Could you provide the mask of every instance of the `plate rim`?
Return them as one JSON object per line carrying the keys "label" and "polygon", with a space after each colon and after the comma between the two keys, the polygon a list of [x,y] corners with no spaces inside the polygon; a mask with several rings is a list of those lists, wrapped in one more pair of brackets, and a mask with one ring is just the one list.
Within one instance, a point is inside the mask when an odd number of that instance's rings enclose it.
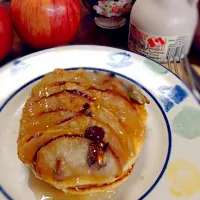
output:
{"label": "plate rim", "polygon": [[115,52],[118,50],[119,51],[125,51],[131,54],[135,54],[136,55],[144,58],[153,62],[157,64],[161,67],[167,70],[172,76],[174,75],[177,79],[181,81],[181,82],[189,91],[192,96],[199,105],[200,105],[200,99],[198,99],[194,93],[183,80],[172,71],[160,63],[152,59],[138,53],[127,50],[114,47],[107,46],[101,45],[92,45],[82,44],[78,44],[72,45],[74,44],[70,44],[68,45],[60,46],[38,51],[21,57],[15,59],[7,63],[0,67],[0,75],[2,71],[7,68],[11,65],[16,61],[18,60],[22,60],[22,61],[33,57],[47,53],[54,52],[57,50],[63,50],[69,48],[69,49],[72,48],[77,49],[77,50],[81,48],[89,49],[96,48],[95,50],[101,50],[110,51],[108,50]]}

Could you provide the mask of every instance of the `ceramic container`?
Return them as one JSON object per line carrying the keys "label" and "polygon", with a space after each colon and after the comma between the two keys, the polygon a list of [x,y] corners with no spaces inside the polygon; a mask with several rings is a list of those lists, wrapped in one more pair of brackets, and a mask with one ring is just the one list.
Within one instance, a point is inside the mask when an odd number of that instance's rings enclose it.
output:
{"label": "ceramic container", "polygon": [[84,5],[94,14],[95,18],[95,23],[99,26],[106,29],[115,29],[121,27],[126,24],[128,18],[134,1],[132,0],[104,0],[106,1],[99,0],[101,1],[95,0],[83,0]]}

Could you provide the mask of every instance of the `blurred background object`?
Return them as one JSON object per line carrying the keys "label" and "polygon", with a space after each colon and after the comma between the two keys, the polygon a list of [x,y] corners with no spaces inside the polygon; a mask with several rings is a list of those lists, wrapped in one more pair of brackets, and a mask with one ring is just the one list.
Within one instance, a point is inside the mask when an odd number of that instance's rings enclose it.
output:
{"label": "blurred background object", "polygon": [[10,52],[12,47],[13,41],[13,30],[12,23],[9,11],[2,5],[0,5],[0,63]]}
{"label": "blurred background object", "polygon": [[[122,27],[120,28],[111,30],[103,29],[97,26],[94,22],[94,15],[84,6],[82,2],[81,3],[81,20],[78,32],[73,40],[70,44],[84,44],[91,45],[89,44],[108,46],[119,48],[126,50],[128,50],[127,42],[128,40],[128,36],[129,24],[127,23]],[[0,65],[2,65],[18,57],[19,57],[35,52],[36,50],[31,48],[23,43],[16,34],[15,34],[13,47],[10,54],[9,55]],[[200,42],[200,22],[199,22],[190,53],[189,52],[188,58],[193,67],[194,71],[195,71],[200,74],[200,50],[199,46]],[[9,3],[3,3],[2,5],[6,7],[9,7]],[[198,75],[196,75],[196,80],[200,82],[200,79]],[[198,6],[200,10],[200,2]]]}
{"label": "blurred background object", "polygon": [[199,15],[199,19],[196,31],[194,38],[193,44],[191,50],[190,54],[191,56],[191,62],[196,64],[199,65],[200,61],[200,1],[198,4]]}
{"label": "blurred background object", "polygon": [[95,16],[94,20],[97,25],[103,28],[108,29],[114,29],[119,28],[126,24],[126,23],[128,20],[129,16],[132,6],[135,1],[136,0],[103,0],[105,1],[99,0],[83,0],[83,3],[88,10]]}
{"label": "blurred background object", "polygon": [[176,51],[174,57],[175,55],[176,60],[179,60],[178,54],[182,51],[184,52],[180,55],[188,55],[197,25],[198,21],[198,11],[197,4],[198,0],[137,0],[132,8],[130,19],[130,25],[128,45],[129,49],[134,52],[144,55],[158,62],[162,63],[166,63],[169,58],[169,54],[171,50]]}
{"label": "blurred background object", "polygon": [[42,49],[54,47],[67,44],[72,41],[78,29],[80,21],[80,5],[79,0],[71,0],[47,1],[37,0],[39,1],[31,0],[12,0],[10,7],[11,15],[14,26],[20,38],[28,45],[33,48],[38,49]]}

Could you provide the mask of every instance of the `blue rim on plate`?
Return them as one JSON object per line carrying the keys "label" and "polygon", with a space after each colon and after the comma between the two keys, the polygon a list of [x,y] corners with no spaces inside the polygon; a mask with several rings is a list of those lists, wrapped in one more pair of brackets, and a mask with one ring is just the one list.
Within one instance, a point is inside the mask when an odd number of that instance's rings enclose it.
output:
{"label": "blue rim on plate", "polygon": [[[153,62],[157,64],[161,67],[165,69],[179,79],[184,85],[191,93],[194,98],[197,102],[199,104],[200,104],[200,100],[182,79],[172,71],[171,70],[160,63],[142,54],[140,54],[136,52],[131,52],[131,51],[118,48],[113,47],[109,47],[105,45],[87,45],[78,44],[74,45],[65,45],[48,49],[36,52],[22,57],[24,59],[38,55],[55,50],[59,48],[65,48],[73,46],[74,47],[92,47],[107,48],[115,50],[118,50],[129,53],[134,54],[147,59],[152,61]],[[21,59],[22,58],[17,58],[9,62],[3,66],[0,66],[0,71],[9,64],[11,64]]]}

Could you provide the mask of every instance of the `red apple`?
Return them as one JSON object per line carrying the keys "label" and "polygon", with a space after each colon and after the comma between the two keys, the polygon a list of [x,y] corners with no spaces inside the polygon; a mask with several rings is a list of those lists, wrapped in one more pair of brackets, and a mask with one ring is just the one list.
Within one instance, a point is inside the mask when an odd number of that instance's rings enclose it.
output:
{"label": "red apple", "polygon": [[11,0],[11,15],[17,32],[24,42],[34,48],[41,49],[53,47],[66,44],[70,42],[74,37],[78,29],[80,21],[80,4],[79,0]]}
{"label": "red apple", "polygon": [[13,29],[11,19],[9,13],[7,9],[1,5],[0,6],[0,61],[1,61],[8,55],[12,48],[13,40]]}

